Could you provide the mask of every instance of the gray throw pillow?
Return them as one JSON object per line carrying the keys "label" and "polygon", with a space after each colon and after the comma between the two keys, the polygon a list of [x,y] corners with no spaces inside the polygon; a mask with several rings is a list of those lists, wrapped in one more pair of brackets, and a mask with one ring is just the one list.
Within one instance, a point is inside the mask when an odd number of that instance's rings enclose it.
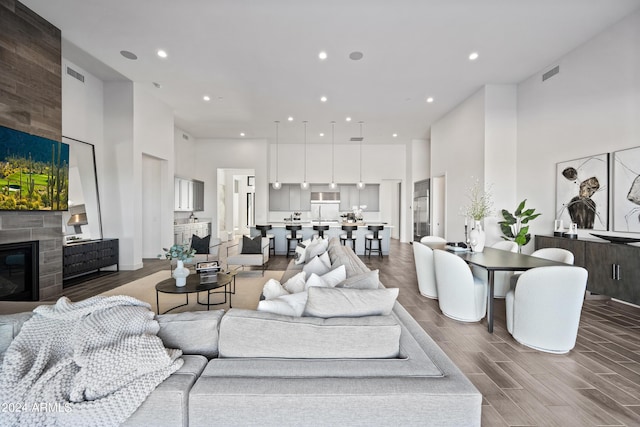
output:
{"label": "gray throw pillow", "polygon": [[381,315],[390,315],[399,292],[399,288],[361,289],[329,288],[319,287],[310,287],[308,290],[308,298],[303,315],[323,318],[342,317],[357,317]]}
{"label": "gray throw pillow", "polygon": [[336,285],[337,288],[365,289],[379,289],[379,270],[375,270],[355,275],[350,277]]}
{"label": "gray throw pillow", "polygon": [[261,244],[262,238],[261,236],[257,236],[253,238],[248,237],[243,235],[242,249],[241,254],[261,254],[262,252]]}

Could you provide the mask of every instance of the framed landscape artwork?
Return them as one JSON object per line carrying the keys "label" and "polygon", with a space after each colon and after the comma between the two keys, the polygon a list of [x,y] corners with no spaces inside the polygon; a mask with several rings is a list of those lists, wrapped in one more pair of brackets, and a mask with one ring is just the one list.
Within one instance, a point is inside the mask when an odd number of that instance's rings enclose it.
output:
{"label": "framed landscape artwork", "polygon": [[640,147],[635,147],[630,149],[618,151],[613,153],[613,231],[624,232],[640,232]]}
{"label": "framed landscape artwork", "polygon": [[609,154],[607,153],[578,159],[557,163],[556,190],[556,219],[563,220],[566,228],[571,223],[576,223],[579,229],[608,230],[609,194]]}

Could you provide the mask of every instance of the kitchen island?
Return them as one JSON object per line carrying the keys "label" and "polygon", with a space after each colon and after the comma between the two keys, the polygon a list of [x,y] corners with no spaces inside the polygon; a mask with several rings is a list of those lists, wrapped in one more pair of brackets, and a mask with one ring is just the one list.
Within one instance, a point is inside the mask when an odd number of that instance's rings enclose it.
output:
{"label": "kitchen island", "polygon": [[[338,237],[346,232],[341,229],[343,223],[335,221],[324,221],[320,222],[314,221],[297,221],[272,222],[268,223],[273,227],[268,233],[275,235],[275,253],[278,255],[286,255],[287,251],[287,244],[286,237],[290,232],[285,227],[288,225],[301,225],[302,229],[296,232],[301,235],[303,240],[309,239],[318,232],[313,229],[313,225],[328,225],[330,230],[324,231],[324,238]],[[343,224],[346,225],[357,225],[358,229],[352,233],[356,240],[356,247],[355,252],[359,255],[364,255],[365,235],[373,233],[366,228],[370,225],[383,225],[385,228],[378,233],[382,240],[382,251],[383,255],[388,255],[389,249],[390,230],[392,226],[383,223],[375,222],[366,222],[368,223]],[[251,227],[251,233],[253,236],[261,234],[255,227]]]}

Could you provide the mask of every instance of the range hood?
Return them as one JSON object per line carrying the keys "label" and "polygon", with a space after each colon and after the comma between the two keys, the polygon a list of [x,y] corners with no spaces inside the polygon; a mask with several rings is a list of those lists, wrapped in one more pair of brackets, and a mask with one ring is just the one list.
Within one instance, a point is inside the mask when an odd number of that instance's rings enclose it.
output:
{"label": "range hood", "polygon": [[311,192],[311,203],[340,203],[340,192]]}

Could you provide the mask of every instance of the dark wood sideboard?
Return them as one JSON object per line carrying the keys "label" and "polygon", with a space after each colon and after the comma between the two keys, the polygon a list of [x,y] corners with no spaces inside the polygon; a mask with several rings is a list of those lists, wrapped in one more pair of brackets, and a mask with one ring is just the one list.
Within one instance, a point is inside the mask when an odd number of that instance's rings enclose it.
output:
{"label": "dark wood sideboard", "polygon": [[114,265],[119,270],[119,239],[102,239],[70,244],[63,247],[63,280],[91,272],[98,271],[102,268]]}
{"label": "dark wood sideboard", "polygon": [[640,247],[617,243],[611,243],[599,240],[583,239],[570,239],[562,237],[535,235],[535,249],[554,247],[566,249],[572,252],[575,258],[574,264],[586,268],[589,274],[587,289],[592,293],[604,295],[635,304],[640,305]]}

